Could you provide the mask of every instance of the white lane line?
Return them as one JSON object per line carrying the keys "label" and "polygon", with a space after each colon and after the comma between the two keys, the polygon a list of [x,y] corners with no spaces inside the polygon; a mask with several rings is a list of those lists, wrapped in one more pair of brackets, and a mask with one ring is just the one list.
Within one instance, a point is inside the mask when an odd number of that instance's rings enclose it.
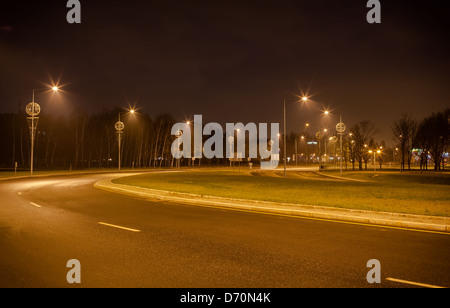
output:
{"label": "white lane line", "polygon": [[393,278],[386,278],[386,280],[407,284],[419,286],[429,288],[445,288],[445,287],[433,285],[423,283],[415,282],[404,280]]}
{"label": "white lane line", "polygon": [[30,204],[36,207],[41,208],[42,206],[33,202],[30,202]]}
{"label": "white lane line", "polygon": [[121,229],[130,231],[135,232],[141,232],[140,230],[129,228],[117,225],[115,225],[103,222],[99,222],[97,223],[103,225],[107,226]]}

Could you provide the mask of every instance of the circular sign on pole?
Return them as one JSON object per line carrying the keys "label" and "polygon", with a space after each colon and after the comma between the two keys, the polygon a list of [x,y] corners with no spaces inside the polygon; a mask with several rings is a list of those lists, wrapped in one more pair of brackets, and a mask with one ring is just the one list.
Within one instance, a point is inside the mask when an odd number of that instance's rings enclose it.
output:
{"label": "circular sign on pole", "polygon": [[334,136],[330,138],[330,141],[333,142],[337,142],[337,140],[338,140],[336,136]]}
{"label": "circular sign on pole", "polygon": [[39,104],[38,104],[34,102],[30,102],[26,107],[26,113],[31,116],[33,117],[39,115],[41,109]]}
{"label": "circular sign on pole", "polygon": [[122,131],[124,128],[124,123],[121,121],[117,121],[115,124],[115,129],[118,131]]}
{"label": "circular sign on pole", "polygon": [[336,127],[337,132],[342,133],[346,130],[346,125],[343,123],[341,122],[337,124]]}

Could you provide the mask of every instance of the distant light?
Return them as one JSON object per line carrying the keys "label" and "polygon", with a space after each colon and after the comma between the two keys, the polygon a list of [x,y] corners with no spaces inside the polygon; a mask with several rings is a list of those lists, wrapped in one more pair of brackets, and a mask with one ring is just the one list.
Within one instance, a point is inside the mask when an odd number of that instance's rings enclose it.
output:
{"label": "distant light", "polygon": [[135,112],[134,108],[133,110],[132,108],[130,111],[131,114],[134,114]]}
{"label": "distant light", "polygon": [[190,121],[187,121],[186,124],[189,125],[190,125]]}
{"label": "distant light", "polygon": [[309,99],[305,96],[301,98],[303,99],[302,100],[305,102]]}
{"label": "distant light", "polygon": [[52,89],[52,90],[56,92],[60,89],[56,86],[53,86]]}
{"label": "distant light", "polygon": [[324,112],[325,115],[328,115],[329,113],[328,109],[327,111],[326,109]]}

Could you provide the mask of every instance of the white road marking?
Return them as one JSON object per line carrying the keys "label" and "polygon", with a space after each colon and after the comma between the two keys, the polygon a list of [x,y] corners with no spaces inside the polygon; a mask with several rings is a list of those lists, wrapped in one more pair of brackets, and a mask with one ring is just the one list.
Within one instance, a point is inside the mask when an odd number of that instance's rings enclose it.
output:
{"label": "white road marking", "polygon": [[141,232],[140,230],[129,228],[121,226],[111,224],[103,222],[98,222],[98,224],[99,224],[112,227],[121,229],[130,231],[135,232]]}
{"label": "white road marking", "polygon": [[423,283],[415,282],[404,280],[393,278],[386,278],[386,280],[407,284],[419,286],[429,288],[445,288],[445,287],[433,285]]}
{"label": "white road marking", "polygon": [[36,207],[41,208],[42,206],[33,202],[30,202],[30,204]]}

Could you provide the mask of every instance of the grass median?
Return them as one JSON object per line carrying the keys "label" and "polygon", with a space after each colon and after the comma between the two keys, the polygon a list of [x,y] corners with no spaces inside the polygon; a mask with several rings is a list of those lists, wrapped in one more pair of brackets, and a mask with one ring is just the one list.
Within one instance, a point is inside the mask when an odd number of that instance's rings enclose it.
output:
{"label": "grass median", "polygon": [[[280,172],[266,173],[234,172],[226,170],[208,170],[182,172],[152,173],[115,179],[114,183],[171,191],[213,196],[254,200],[335,207],[379,211],[450,217],[450,196],[449,192],[450,174],[435,174],[377,173],[362,172],[344,173],[344,177],[362,180],[366,182],[346,181],[338,181],[332,178],[328,179],[311,172],[288,172],[288,178],[279,177]],[[330,175],[340,175],[331,173]]]}

